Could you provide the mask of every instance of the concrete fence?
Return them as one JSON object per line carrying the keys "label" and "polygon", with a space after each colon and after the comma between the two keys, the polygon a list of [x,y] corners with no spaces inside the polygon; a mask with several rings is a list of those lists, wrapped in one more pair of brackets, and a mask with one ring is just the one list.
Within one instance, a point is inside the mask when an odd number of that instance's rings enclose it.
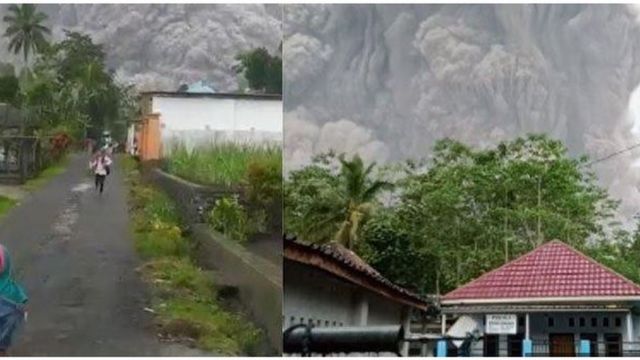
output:
{"label": "concrete fence", "polygon": [[[195,184],[165,172],[155,167],[143,167],[143,178],[164,190],[176,203],[185,222],[190,226],[192,239],[197,246],[196,260],[201,267],[216,271],[217,281],[237,288],[240,301],[255,323],[266,331],[271,346],[280,354],[282,346],[282,329],[281,325],[282,309],[282,268],[260,256],[253,253],[243,246],[212,230],[205,222],[206,215],[220,197],[231,195],[237,196],[243,205],[247,206],[242,189],[228,189],[211,187]],[[281,215],[277,222],[281,222]]]}

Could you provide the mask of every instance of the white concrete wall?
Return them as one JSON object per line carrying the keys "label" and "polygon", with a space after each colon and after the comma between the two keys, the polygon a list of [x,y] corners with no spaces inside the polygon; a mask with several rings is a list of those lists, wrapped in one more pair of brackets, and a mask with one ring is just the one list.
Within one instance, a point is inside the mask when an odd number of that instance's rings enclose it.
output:
{"label": "white concrete wall", "polygon": [[292,263],[287,263],[285,279],[286,285],[283,298],[284,308],[283,328],[287,328],[292,325],[311,321],[317,326],[357,326],[359,318],[357,310],[361,309],[361,301],[363,297],[368,301],[367,325],[402,325],[402,306],[375,294],[334,278],[323,272],[315,270],[311,270],[307,267]]}
{"label": "white concrete wall", "polygon": [[282,143],[283,121],[282,100],[246,99],[199,97],[178,97],[156,96],[152,100],[152,112],[160,113],[161,129],[163,152],[168,152],[171,148],[172,144],[179,141],[191,148],[203,143],[221,141],[229,141],[259,143],[263,142],[276,143]]}
{"label": "white concrete wall", "polygon": [[[640,341],[640,317],[636,316],[632,316],[632,323],[634,328],[633,337],[630,341],[627,335],[627,312],[571,312],[567,313],[530,313],[530,337],[534,342],[534,348],[536,341],[541,341],[548,342],[550,333],[569,333],[574,334],[574,342],[580,340],[580,333],[597,333],[600,344],[600,353],[604,353],[603,343],[604,341],[604,334],[611,333],[620,333],[623,337],[624,342],[636,342]],[[506,352],[507,346],[507,335],[500,335],[500,342],[501,356],[507,356]],[[482,354],[483,348],[482,340],[473,345],[473,354]],[[484,319],[484,315],[470,315],[482,324]],[[553,327],[548,327],[548,316],[554,317],[554,323]],[[604,317],[609,317],[609,327],[602,326]],[[569,326],[569,318],[574,317],[574,327]],[[581,328],[580,323],[581,316],[585,319],[585,326]],[[596,327],[591,326],[592,317],[596,319],[597,325]],[[518,332],[524,334],[525,331],[524,326],[520,326]],[[620,326],[616,326],[616,318],[620,318]]]}

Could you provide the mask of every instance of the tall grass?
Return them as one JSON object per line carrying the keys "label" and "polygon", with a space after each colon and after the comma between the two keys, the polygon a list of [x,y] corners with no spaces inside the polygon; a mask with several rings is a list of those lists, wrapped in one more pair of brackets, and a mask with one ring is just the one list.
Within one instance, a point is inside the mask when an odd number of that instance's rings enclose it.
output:
{"label": "tall grass", "polygon": [[174,145],[169,156],[166,160],[165,167],[168,172],[190,181],[206,185],[222,185],[229,186],[243,184],[249,165],[254,162],[265,164],[270,167],[276,167],[281,173],[282,151],[280,145],[269,145],[243,144],[231,142],[223,143],[214,143],[204,146],[195,147],[190,152],[183,143]]}

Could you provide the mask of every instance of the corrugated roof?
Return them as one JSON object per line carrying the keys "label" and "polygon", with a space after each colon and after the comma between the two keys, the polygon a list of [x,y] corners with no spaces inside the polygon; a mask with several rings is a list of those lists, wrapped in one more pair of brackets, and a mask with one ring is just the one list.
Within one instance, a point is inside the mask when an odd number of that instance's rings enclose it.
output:
{"label": "corrugated roof", "polygon": [[319,245],[315,244],[307,244],[288,238],[284,243],[284,258],[321,269],[350,282],[366,288],[388,298],[425,310],[430,304],[426,299],[388,280],[353,252],[341,245],[335,243]]}
{"label": "corrugated roof", "polygon": [[640,297],[640,286],[562,242],[555,240],[542,245],[530,252],[446,294],[442,299],[443,305],[449,302],[458,303],[465,300],[475,301],[482,300],[554,298]]}

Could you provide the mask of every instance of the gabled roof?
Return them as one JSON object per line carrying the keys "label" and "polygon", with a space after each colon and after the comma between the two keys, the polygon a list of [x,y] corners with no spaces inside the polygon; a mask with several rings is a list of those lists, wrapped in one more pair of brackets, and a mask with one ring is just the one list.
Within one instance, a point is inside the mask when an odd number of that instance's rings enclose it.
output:
{"label": "gabled roof", "polygon": [[455,304],[501,303],[520,302],[548,302],[614,300],[640,300],[640,286],[562,242],[555,240],[546,243],[526,254],[444,295],[441,301],[442,305]]}
{"label": "gabled roof", "polygon": [[339,244],[307,244],[291,239],[284,239],[284,259],[296,262],[319,269],[343,280],[367,289],[391,300],[423,310],[426,310],[431,303],[417,294],[395,284],[383,276],[353,252]]}

